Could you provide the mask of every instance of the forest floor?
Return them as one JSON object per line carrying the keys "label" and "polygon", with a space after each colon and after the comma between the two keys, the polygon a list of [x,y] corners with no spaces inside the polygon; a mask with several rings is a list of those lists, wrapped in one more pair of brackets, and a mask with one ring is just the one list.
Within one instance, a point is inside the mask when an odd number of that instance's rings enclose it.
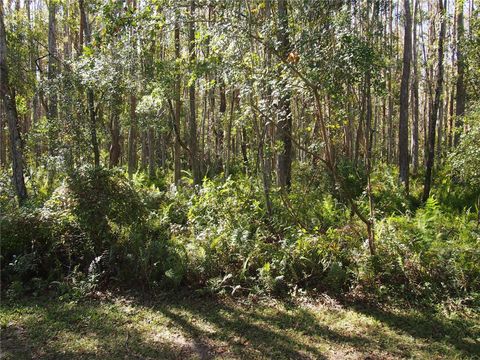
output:
{"label": "forest floor", "polygon": [[148,300],[131,297],[112,296],[79,301],[69,301],[47,298],[29,298],[18,301],[2,301],[0,308],[1,342],[1,359],[241,359],[396,359],[400,358],[441,359],[480,358],[480,314],[467,310],[441,311],[410,309],[405,307],[389,308],[383,306],[343,305],[325,296],[319,299],[290,302],[273,300],[235,299],[191,295],[170,295]]}

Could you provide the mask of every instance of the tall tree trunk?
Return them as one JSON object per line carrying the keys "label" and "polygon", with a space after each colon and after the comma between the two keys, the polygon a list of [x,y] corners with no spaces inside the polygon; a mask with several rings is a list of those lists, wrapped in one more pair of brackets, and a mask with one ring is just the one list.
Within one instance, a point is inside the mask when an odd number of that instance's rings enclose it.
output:
{"label": "tall tree trunk", "polygon": [[6,168],[7,164],[7,141],[5,131],[5,125],[7,122],[6,120],[3,101],[0,101],[0,167],[5,168]]}
{"label": "tall tree trunk", "polygon": [[231,98],[230,115],[227,122],[226,137],[226,149],[225,170],[224,174],[227,178],[230,173],[231,159],[231,155],[233,147],[232,144],[232,133],[233,123],[235,111],[235,104],[236,90],[233,88]]}
{"label": "tall tree trunk", "polygon": [[375,219],[373,198],[371,180],[372,158],[372,145],[373,135],[375,131],[372,127],[372,108],[371,85],[371,75],[369,70],[366,75],[366,79],[365,84],[366,88],[365,90],[366,94],[365,96],[366,100],[365,133],[365,156],[366,164],[367,186],[367,192],[369,203],[369,214],[368,223],[366,221],[369,246],[371,254],[375,255],[375,238],[374,223]]}
{"label": "tall tree trunk", "polygon": [[457,40],[456,44],[457,62],[457,71],[456,94],[456,113],[454,142],[454,146],[458,145],[463,126],[463,122],[462,118],[465,112],[465,100],[466,94],[464,81],[465,65],[465,61],[462,48],[464,40],[464,25],[463,8],[464,0],[457,0],[455,5],[457,6]]}
{"label": "tall tree trunk", "polygon": [[[197,135],[196,112],[196,88],[195,81],[191,81],[189,88],[189,107],[190,111],[189,122],[189,141],[191,168],[195,186],[201,183],[201,178],[200,169],[201,169],[197,146]],[[190,14],[189,37],[189,57],[191,66],[195,66],[196,60],[195,33],[195,19],[196,7],[195,0],[191,0],[190,5]]]}
{"label": "tall tree trunk", "polygon": [[50,0],[48,4],[49,21],[48,42],[48,67],[47,69],[50,88],[48,94],[48,100],[47,117],[49,125],[49,150],[50,156],[55,156],[56,152],[58,137],[57,131],[55,130],[58,126],[57,121],[58,113],[56,84],[54,84],[57,72],[58,65],[57,52],[56,27],[56,18],[57,4],[54,0]]}
{"label": "tall tree trunk", "polygon": [[245,173],[249,172],[248,171],[248,160],[247,151],[248,143],[247,132],[245,126],[242,126],[241,137],[241,149],[244,165]]}
{"label": "tall tree trunk", "polygon": [[[392,65],[388,69],[388,80],[387,78],[388,86],[388,125],[387,148],[387,163],[391,163],[393,156],[393,145],[394,141],[393,136],[393,117],[394,105],[393,101],[392,76]],[[389,32],[389,47],[388,45],[389,53],[389,58],[393,60],[393,1],[390,1],[389,4],[388,16]]]}
{"label": "tall tree trunk", "polygon": [[[181,158],[180,131],[180,123],[181,101],[181,75],[177,73],[175,81],[175,112],[174,125],[178,133],[175,137],[174,148],[174,183],[178,186],[181,176]],[[177,16],[175,20],[174,31],[174,35],[175,57],[178,61],[180,58],[180,29]]]}
{"label": "tall tree trunk", "polygon": [[117,99],[113,99],[112,105],[110,123],[111,145],[109,151],[109,164],[110,168],[114,167],[119,165],[120,156],[121,154],[120,137],[120,133],[119,112]]}
{"label": "tall tree trunk", "polygon": [[[277,157],[277,182],[280,187],[285,190],[289,190],[291,186],[292,145],[292,117],[290,105],[291,95],[286,82],[285,78],[280,85],[280,93],[278,117],[277,138],[283,146]],[[291,46],[289,38],[287,0],[278,0],[278,30],[277,37],[280,44],[279,53],[286,60],[291,50]]]}
{"label": "tall tree trunk", "polygon": [[[94,92],[92,88],[88,86],[87,91],[87,103],[89,115],[90,124],[90,128],[91,142],[94,158],[94,166],[99,168],[100,164],[100,154],[97,136],[96,123],[96,118],[94,98]],[[85,7],[84,0],[79,0],[80,20],[80,25],[81,33],[83,29],[82,40],[84,34],[85,45],[89,46],[91,43],[91,31],[86,12]],[[81,43],[81,49],[83,49],[83,43]]]}
{"label": "tall tree trunk", "polygon": [[[258,133],[263,135],[259,136],[259,158],[262,169],[262,181],[266,207],[268,215],[271,216],[273,211],[272,208],[272,203],[270,195],[271,183],[271,166],[272,162],[269,153],[271,151],[270,142],[271,126],[269,119],[262,115],[261,120],[262,127]],[[266,80],[263,84],[265,88],[264,99],[266,97],[267,107],[271,107],[271,86]],[[265,47],[265,66],[268,70],[271,65],[271,48],[269,43]],[[271,0],[265,0],[265,15],[267,24],[271,21]],[[268,153],[265,152],[266,143],[268,147]],[[253,94],[251,100],[253,103]]]}
{"label": "tall tree trunk", "polygon": [[223,165],[224,129],[223,128],[222,121],[225,117],[227,107],[226,90],[224,81],[221,78],[219,81],[219,96],[220,100],[219,105],[219,115],[216,124],[215,128],[216,136],[215,144],[216,150],[216,160],[218,169],[222,171]]}
{"label": "tall tree trunk", "polygon": [[128,173],[130,178],[137,169],[137,164],[136,141],[136,135],[137,131],[136,118],[136,108],[137,102],[135,94],[131,93],[130,96],[130,105],[129,110],[130,124],[128,136]]}
{"label": "tall tree trunk", "polygon": [[7,50],[6,32],[4,22],[4,13],[3,0],[0,0],[0,94],[2,98],[5,110],[10,136],[10,141],[12,160],[13,182],[20,205],[28,198],[24,177],[22,146],[22,142],[18,125],[18,116],[16,106],[15,93],[14,89],[10,87],[7,60]]}
{"label": "tall tree trunk", "polygon": [[414,8],[413,23],[413,39],[412,43],[413,59],[413,71],[412,94],[412,113],[413,117],[412,122],[412,137],[411,154],[412,160],[413,174],[416,175],[418,171],[419,145],[419,87],[418,66],[417,43],[417,16],[419,4],[419,0],[415,0]]}
{"label": "tall tree trunk", "polygon": [[404,40],[403,61],[403,67],[400,94],[400,107],[399,130],[399,176],[400,182],[404,184],[407,194],[409,187],[409,167],[408,144],[408,137],[409,133],[408,128],[409,102],[409,85],[412,45],[412,23],[409,0],[404,0],[405,22]]}
{"label": "tall tree trunk", "polygon": [[424,187],[423,200],[426,201],[430,195],[431,184],[432,180],[432,173],[435,157],[435,142],[436,128],[440,104],[441,96],[443,88],[443,77],[444,67],[443,63],[445,30],[446,26],[445,21],[444,7],[442,0],[438,0],[438,6],[441,17],[441,22],[438,43],[438,70],[436,83],[434,103],[430,115],[430,119],[428,129],[428,149]]}
{"label": "tall tree trunk", "polygon": [[[444,105],[442,100],[443,96],[442,94],[441,97],[438,113],[438,118],[437,123],[438,121],[437,130],[437,135],[436,156],[437,164],[441,164],[442,160],[442,149],[443,141],[444,109]],[[446,83],[444,87],[446,90],[447,96],[448,94],[448,83]]]}

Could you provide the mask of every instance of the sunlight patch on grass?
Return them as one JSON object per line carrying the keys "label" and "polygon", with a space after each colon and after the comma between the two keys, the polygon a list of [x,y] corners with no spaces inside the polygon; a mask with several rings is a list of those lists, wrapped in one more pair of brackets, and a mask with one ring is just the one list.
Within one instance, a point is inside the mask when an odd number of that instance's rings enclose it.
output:
{"label": "sunlight patch on grass", "polygon": [[107,301],[89,301],[77,303],[67,303],[56,300],[46,300],[30,299],[24,303],[14,303],[2,304],[0,322],[2,333],[2,358],[9,359],[45,358],[72,359],[100,358],[105,359],[131,358],[200,359],[221,357],[235,359],[239,358],[312,359],[363,359],[367,357],[387,359],[408,358],[428,359],[461,358],[472,358],[479,348],[479,317],[470,315],[465,318],[461,313],[449,317],[439,314],[394,309],[389,311],[377,309],[340,307],[319,304],[245,303],[236,302],[230,299],[182,298],[152,302],[118,299]]}

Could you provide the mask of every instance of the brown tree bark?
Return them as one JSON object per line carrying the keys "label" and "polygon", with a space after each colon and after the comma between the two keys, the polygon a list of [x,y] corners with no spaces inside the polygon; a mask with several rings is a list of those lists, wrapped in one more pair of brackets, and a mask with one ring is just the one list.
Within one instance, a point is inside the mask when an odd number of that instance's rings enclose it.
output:
{"label": "brown tree bark", "polygon": [[[201,177],[200,170],[201,168],[200,159],[198,155],[197,136],[196,109],[196,88],[195,81],[191,81],[189,88],[189,108],[190,112],[189,117],[189,134],[188,139],[190,151],[190,157],[191,167],[194,184],[197,185],[201,183]],[[189,57],[190,63],[193,67],[196,62],[195,30],[195,25],[196,5],[195,0],[191,0],[190,5],[189,43]]]}
{"label": "brown tree bark", "polygon": [[443,63],[444,51],[445,27],[446,28],[444,12],[444,7],[442,0],[438,0],[438,10],[441,16],[441,22],[438,40],[438,70],[436,82],[435,95],[428,126],[428,149],[426,167],[423,196],[423,201],[425,201],[429,198],[430,194],[432,178],[432,174],[435,158],[435,141],[437,120],[440,107],[440,103],[443,86],[443,77],[444,67]]}
{"label": "brown tree bark", "polygon": [[5,168],[6,168],[7,164],[7,141],[5,131],[5,124],[7,123],[5,115],[6,113],[4,109],[4,105],[2,100],[0,103],[0,167]]}
{"label": "brown tree bark", "polygon": [[[388,73],[388,80],[387,78],[388,86],[388,124],[387,149],[387,163],[391,163],[393,158],[393,145],[394,141],[393,134],[393,119],[394,105],[393,101],[392,76],[393,69],[389,66]],[[393,0],[389,4],[388,16],[389,32],[389,47],[388,45],[389,53],[389,57],[393,60]]]}
{"label": "brown tree bark", "polygon": [[[87,103],[89,115],[90,125],[90,130],[91,142],[94,158],[94,166],[99,168],[100,164],[100,154],[97,136],[97,130],[95,104],[94,96],[94,92],[92,88],[88,86],[87,91]],[[83,45],[89,46],[91,43],[91,31],[86,12],[85,7],[84,0],[79,0],[80,20],[80,29],[83,34],[80,38],[85,40],[81,44],[81,48],[83,52]]]}
{"label": "brown tree bark", "polygon": [[56,152],[58,136],[56,129],[58,127],[57,120],[58,115],[57,96],[57,92],[53,83],[57,75],[58,61],[56,31],[57,23],[56,19],[57,5],[54,0],[50,0],[48,4],[49,23],[48,40],[48,66],[47,70],[50,87],[48,94],[47,118],[49,123],[49,132],[48,136],[49,144],[49,150],[50,156],[55,156]]}
{"label": "brown tree bark", "polygon": [[[282,144],[282,148],[277,157],[277,184],[283,189],[288,191],[291,186],[292,145],[292,117],[290,105],[291,96],[284,79],[280,85],[280,96],[278,110],[278,116],[277,137],[278,141]],[[277,37],[280,44],[279,51],[280,55],[287,59],[291,50],[291,46],[289,38],[287,0],[278,0],[278,28]]]}
{"label": "brown tree bark", "polygon": [[6,32],[4,22],[4,13],[3,0],[0,0],[0,94],[2,98],[5,110],[10,136],[10,141],[12,161],[13,182],[19,203],[22,205],[28,196],[24,178],[22,143],[18,125],[18,117],[15,98],[15,90],[9,86],[9,71],[7,61],[7,49]]}
{"label": "brown tree bark", "polygon": [[457,6],[457,39],[456,44],[457,66],[456,98],[455,127],[454,142],[454,146],[458,145],[463,126],[463,122],[462,118],[465,112],[465,101],[466,93],[464,80],[465,70],[465,61],[463,51],[462,49],[464,41],[464,25],[463,8],[464,0],[457,0],[455,5]]}
{"label": "brown tree bark", "polygon": [[119,165],[120,156],[121,156],[120,136],[120,132],[119,111],[118,106],[117,99],[114,99],[112,105],[110,121],[110,125],[111,143],[109,151],[109,164],[110,168],[112,168]]}
{"label": "brown tree bark", "polygon": [[413,173],[415,176],[418,172],[419,144],[419,86],[418,65],[417,42],[417,16],[420,0],[415,0],[412,29],[413,34],[412,39],[413,70],[412,93],[412,136],[411,153]]}
{"label": "brown tree bark", "polygon": [[128,170],[127,169],[130,178],[137,169],[137,164],[136,135],[137,131],[136,116],[136,110],[137,100],[135,94],[131,93],[129,97],[130,106],[129,109],[130,125],[128,135],[128,162],[127,166]]}
{"label": "brown tree bark", "polygon": [[[178,133],[175,137],[174,148],[174,183],[178,186],[181,176],[181,148],[179,136],[180,136],[180,123],[181,101],[181,75],[177,73],[175,81],[175,102],[174,125]],[[178,19],[176,17],[174,28],[174,36],[175,58],[180,60],[180,28],[178,23]]]}
{"label": "brown tree bark", "polygon": [[155,161],[155,148],[156,150],[155,141],[155,131],[154,129],[151,125],[148,129],[147,139],[148,143],[148,171],[150,179],[153,179],[155,176],[156,167],[155,166],[156,162]]}
{"label": "brown tree bark", "polygon": [[409,155],[408,138],[409,132],[408,128],[409,102],[409,86],[412,48],[412,21],[411,17],[410,4],[409,0],[404,0],[405,23],[404,38],[403,61],[403,65],[400,94],[400,107],[399,130],[399,177],[400,181],[404,186],[408,194],[409,186]]}

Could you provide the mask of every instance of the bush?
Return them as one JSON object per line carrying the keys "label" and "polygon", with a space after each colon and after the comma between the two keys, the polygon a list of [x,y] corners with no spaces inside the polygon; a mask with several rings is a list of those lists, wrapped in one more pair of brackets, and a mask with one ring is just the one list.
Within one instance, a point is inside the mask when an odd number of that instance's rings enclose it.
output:
{"label": "bush", "polygon": [[67,279],[74,272],[95,277],[99,284],[115,279],[122,284],[139,284],[144,287],[164,283],[178,284],[184,276],[184,260],[178,246],[173,244],[169,238],[168,227],[157,213],[150,214],[145,201],[144,193],[135,190],[130,182],[120,173],[104,169],[83,168],[71,175],[66,182],[55,190],[49,200],[40,208],[13,208],[1,218],[2,238],[1,248],[2,258],[2,280],[7,282],[18,281],[27,282],[36,276],[50,281]]}
{"label": "bush", "polygon": [[414,216],[393,216],[385,219],[378,224],[378,241],[376,257],[368,260],[364,270],[364,279],[369,283],[369,287],[378,289],[382,293],[391,297],[408,298],[419,301],[433,301],[451,296],[464,296],[469,293],[479,291],[480,277],[480,266],[477,260],[480,254],[480,231],[475,223],[473,214],[454,215],[442,211],[440,205],[434,198],[430,198],[424,208],[418,209]]}

